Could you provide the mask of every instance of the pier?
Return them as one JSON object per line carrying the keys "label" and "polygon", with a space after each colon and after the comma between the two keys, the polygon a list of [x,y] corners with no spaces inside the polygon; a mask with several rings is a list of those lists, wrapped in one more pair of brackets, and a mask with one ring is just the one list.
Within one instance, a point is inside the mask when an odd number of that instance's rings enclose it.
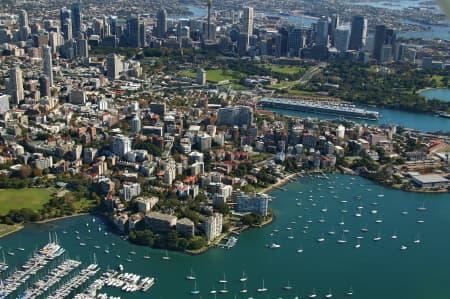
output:
{"label": "pier", "polygon": [[217,244],[217,247],[222,248],[224,248],[228,250],[234,247],[236,244],[238,240],[236,237],[232,236],[229,237],[221,239],[227,242],[225,244],[221,243]]}

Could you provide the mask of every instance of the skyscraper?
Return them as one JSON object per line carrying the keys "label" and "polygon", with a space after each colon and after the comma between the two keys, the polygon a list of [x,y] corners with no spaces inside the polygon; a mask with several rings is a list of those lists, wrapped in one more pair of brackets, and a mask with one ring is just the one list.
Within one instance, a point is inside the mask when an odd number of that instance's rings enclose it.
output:
{"label": "skyscraper", "polygon": [[79,57],[87,58],[89,57],[88,42],[86,39],[80,39],[77,43],[77,53]]}
{"label": "skyscraper", "polygon": [[254,16],[253,11],[253,7],[246,7],[245,9],[244,7],[243,20],[243,32],[247,34],[249,36],[253,35],[253,20]]}
{"label": "skyscraper", "polygon": [[380,60],[381,56],[382,49],[385,44],[386,34],[386,26],[384,25],[377,25],[376,28],[375,35],[374,48],[373,53],[373,57],[378,60]]}
{"label": "skyscraper", "polygon": [[210,37],[211,20],[211,12],[212,0],[207,0],[208,15],[207,16],[207,29],[208,27],[207,34],[207,39],[210,40],[211,36]]}
{"label": "skyscraper", "polygon": [[82,22],[82,6],[81,2],[76,2],[71,5],[72,17],[72,30],[74,34],[77,34],[83,30],[81,30]]}
{"label": "skyscraper", "polygon": [[367,20],[364,16],[356,15],[357,16],[353,16],[351,26],[351,32],[349,44],[349,49],[352,50],[360,50],[364,48],[365,46],[367,35]]}
{"label": "skyscraper", "polygon": [[70,19],[72,18],[72,14],[70,9],[68,9],[65,7],[64,7],[60,9],[60,21],[61,31],[63,31],[63,24],[65,23],[66,19]]}
{"label": "skyscraper", "polygon": [[112,54],[107,57],[107,75],[108,79],[113,80],[117,79],[118,78],[121,71],[122,71],[122,67],[120,57],[115,54]]}
{"label": "skyscraper", "polygon": [[42,75],[39,79],[39,84],[40,96],[42,97],[51,96],[50,80],[49,79],[46,75]]}
{"label": "skyscraper", "polygon": [[330,41],[334,47],[334,40],[336,28],[340,25],[340,19],[339,15],[335,14],[333,14],[331,18],[331,21],[329,25],[329,29]]}
{"label": "skyscraper", "polygon": [[23,80],[22,72],[19,66],[15,66],[17,67],[12,68],[10,72],[9,87],[10,94],[12,98],[12,103],[17,104],[24,99]]}
{"label": "skyscraper", "polygon": [[29,26],[29,23],[27,11],[23,10],[22,9],[19,13],[19,22],[20,28],[24,27],[25,26]]}
{"label": "skyscraper", "polygon": [[350,34],[350,27],[345,25],[341,25],[341,26],[336,27],[334,35],[334,43],[333,41],[334,46],[338,51],[343,52],[347,51],[348,49]]}
{"label": "skyscraper", "polygon": [[300,28],[294,28],[289,32],[288,37],[288,49],[291,56],[298,57],[299,55],[299,50],[305,46],[305,36],[302,29]]}
{"label": "skyscraper", "polygon": [[50,86],[53,86],[53,81],[52,62],[52,58],[51,49],[49,46],[45,45],[42,47],[43,63],[43,73],[48,77],[50,82]]}
{"label": "skyscraper", "polygon": [[72,39],[72,19],[71,14],[72,16],[71,10],[70,10],[65,7],[62,7],[60,11],[60,20],[61,32],[62,32],[64,36],[64,40],[68,40]]}
{"label": "skyscraper", "polygon": [[161,38],[165,37],[167,30],[167,11],[164,9],[160,9],[157,13],[157,19],[156,36],[160,38]]}
{"label": "skyscraper", "polygon": [[128,29],[128,45],[132,47],[138,48],[141,47],[140,32],[140,24],[139,15],[135,16],[130,17],[127,21]]}
{"label": "skyscraper", "polygon": [[328,20],[329,19],[324,17],[317,21],[316,38],[316,43],[317,45],[326,46],[328,45],[328,28],[329,24]]}

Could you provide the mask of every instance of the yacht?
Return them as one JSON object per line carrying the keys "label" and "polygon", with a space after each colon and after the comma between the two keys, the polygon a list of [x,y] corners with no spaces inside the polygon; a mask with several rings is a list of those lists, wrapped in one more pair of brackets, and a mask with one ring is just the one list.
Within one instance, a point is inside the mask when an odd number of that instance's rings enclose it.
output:
{"label": "yacht", "polygon": [[226,283],[227,282],[225,272],[223,275],[223,278],[219,280],[219,283]]}
{"label": "yacht", "polygon": [[197,288],[197,284],[195,280],[194,282],[194,289],[190,291],[192,292],[189,292],[193,295],[196,295],[200,293],[200,292]]}
{"label": "yacht", "polygon": [[335,230],[333,226],[329,232],[328,230],[328,234],[331,235],[335,235]]}
{"label": "yacht", "polygon": [[310,298],[316,298],[317,296],[315,289],[313,289],[312,293],[309,295],[307,296]]}
{"label": "yacht", "polygon": [[423,202],[422,206],[418,207],[417,210],[418,211],[422,211],[422,212],[427,210],[425,206],[425,202]]}
{"label": "yacht", "polygon": [[257,289],[257,292],[266,292],[268,290],[264,285],[264,278],[262,281],[262,287]]}
{"label": "yacht", "polygon": [[132,262],[132,259],[128,257],[126,259],[127,262]]}
{"label": "yacht", "polygon": [[344,225],[345,223],[343,218],[342,216],[340,223],[339,221],[339,225]]}
{"label": "yacht", "polygon": [[170,260],[170,258],[168,254],[168,252],[166,249],[165,254],[162,258],[164,260]]}
{"label": "yacht", "polygon": [[274,243],[273,242],[270,246],[271,249],[277,249],[281,247],[281,245]]}
{"label": "yacht", "polygon": [[403,245],[399,248],[403,251],[407,249],[407,246]]}
{"label": "yacht", "polygon": [[224,288],[219,291],[219,292],[223,294],[228,293],[228,290],[226,288],[226,282],[225,282],[223,287]]}
{"label": "yacht", "polygon": [[186,276],[186,279],[189,280],[195,280],[196,278],[192,268],[191,267],[190,274]]}
{"label": "yacht", "polygon": [[120,255],[118,253],[116,256],[117,259],[120,259]]}
{"label": "yacht", "polygon": [[361,247],[360,241],[358,238],[357,243],[355,246],[356,249],[357,247],[357,249]]}
{"label": "yacht", "polygon": [[353,293],[353,289],[351,285],[350,287],[346,294],[348,296],[352,296],[354,292]]}
{"label": "yacht", "polygon": [[366,233],[367,232],[369,231],[367,227],[368,226],[365,226],[360,229],[361,231]]}
{"label": "yacht", "polygon": [[381,239],[380,233],[378,233],[376,237],[373,238],[374,241],[380,241]]}
{"label": "yacht", "polygon": [[121,271],[125,270],[124,269],[123,265],[121,264],[119,264],[118,269]]}
{"label": "yacht", "polygon": [[425,221],[421,219],[420,219],[416,221],[418,222],[416,223],[423,224]]}
{"label": "yacht", "polygon": [[323,234],[317,239],[318,243],[319,241],[320,243],[325,241],[324,235]]}
{"label": "yacht", "polygon": [[318,221],[320,223],[324,223],[325,221],[324,216],[323,218],[323,214]]}
{"label": "yacht", "polygon": [[382,223],[383,221],[381,217],[380,218],[375,220],[376,223]]}
{"label": "yacht", "polygon": [[342,244],[347,242],[345,238],[345,233],[342,233],[342,235],[341,239],[338,239],[337,242],[338,243]]}
{"label": "yacht", "polygon": [[304,249],[303,251],[303,248],[301,244],[298,250],[297,248],[297,253],[303,253]]}
{"label": "yacht", "polygon": [[244,270],[242,273],[242,277],[240,279],[239,278],[240,282],[244,282],[247,281],[248,278],[247,277],[245,274]]}
{"label": "yacht", "polygon": [[406,211],[402,211],[402,215],[408,215],[408,212]]}
{"label": "yacht", "polygon": [[328,293],[325,294],[325,298],[332,298],[333,294],[332,296],[332,292],[330,288],[328,292]]}
{"label": "yacht", "polygon": [[292,286],[291,286],[289,281],[287,281],[287,285],[283,287],[285,291],[286,290],[288,291],[292,289]]}
{"label": "yacht", "polygon": [[398,237],[396,233],[395,233],[390,237],[393,239],[397,239]]}
{"label": "yacht", "polygon": [[146,259],[150,259],[150,255],[148,254],[146,255],[144,255],[143,258]]}

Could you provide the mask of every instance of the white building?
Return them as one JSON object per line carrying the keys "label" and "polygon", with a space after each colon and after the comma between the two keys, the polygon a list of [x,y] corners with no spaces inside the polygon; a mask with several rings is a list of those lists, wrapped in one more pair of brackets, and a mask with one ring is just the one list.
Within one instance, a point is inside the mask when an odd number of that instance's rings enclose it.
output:
{"label": "white building", "polygon": [[214,213],[214,214],[206,219],[202,224],[203,229],[205,233],[207,241],[210,242],[221,234],[222,230],[223,215],[219,213]]}
{"label": "white building", "polygon": [[249,196],[242,192],[236,198],[236,212],[251,212],[259,214],[263,216],[267,216],[269,196],[265,194],[259,193],[254,194]]}
{"label": "white building", "polygon": [[135,196],[141,195],[140,194],[141,192],[141,188],[139,183],[127,183],[123,185],[123,192],[125,201],[128,201]]}
{"label": "white building", "polygon": [[131,139],[125,136],[121,135],[115,135],[114,137],[113,135],[112,146],[112,152],[120,157],[124,157],[130,150],[131,152]]}

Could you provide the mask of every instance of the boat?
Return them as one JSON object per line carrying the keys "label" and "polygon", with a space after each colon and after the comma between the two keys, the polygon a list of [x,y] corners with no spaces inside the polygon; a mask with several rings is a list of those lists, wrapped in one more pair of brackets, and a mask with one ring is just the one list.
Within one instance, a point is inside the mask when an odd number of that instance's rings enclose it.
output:
{"label": "boat", "polygon": [[317,241],[320,242],[320,243],[325,241],[324,235],[322,233],[321,237],[318,238]]}
{"label": "boat", "polygon": [[127,262],[132,262],[132,259],[128,257],[126,259]]}
{"label": "boat", "polygon": [[224,284],[223,289],[222,288],[219,292],[223,294],[229,293],[228,292],[228,290],[226,288],[226,283],[226,282],[222,284]]}
{"label": "boat", "polygon": [[403,251],[407,249],[407,246],[403,245],[401,245],[400,249]]}
{"label": "boat", "polygon": [[346,293],[347,296],[352,296],[354,293],[352,286],[351,285],[349,289]]}
{"label": "boat", "polygon": [[361,231],[366,233],[367,232],[369,231],[367,227],[368,226],[365,226],[360,229]]}
{"label": "boat", "polygon": [[416,221],[418,222],[416,223],[423,224],[425,221],[421,219],[420,219]]}
{"label": "boat", "polygon": [[194,282],[194,289],[190,291],[192,292],[189,292],[193,295],[196,295],[200,293],[200,292],[197,288],[197,284],[195,280]]}
{"label": "boat", "polygon": [[109,254],[110,252],[109,247],[107,246],[104,251],[106,253],[104,254]]}
{"label": "boat", "polygon": [[86,246],[86,243],[80,242],[82,243],[79,243],[80,246]]}
{"label": "boat", "polygon": [[419,234],[418,232],[416,239],[412,242],[415,244],[419,244],[421,241],[419,235]]}
{"label": "boat", "polygon": [[418,211],[422,211],[422,212],[427,210],[427,208],[425,206],[425,201],[424,201],[421,206],[416,209]]}
{"label": "boat", "polygon": [[240,291],[240,293],[244,294],[248,292],[247,287],[246,289],[246,284],[245,281],[243,287]]}
{"label": "boat", "polygon": [[136,252],[134,251],[130,251],[129,254],[134,255],[136,255]]}
{"label": "boat", "polygon": [[123,265],[121,264],[119,264],[118,269],[121,271],[125,270],[124,269]]}
{"label": "boat", "polygon": [[219,280],[219,283],[227,283],[226,276],[224,272],[223,277],[223,278]]}
{"label": "boat", "polygon": [[292,289],[292,285],[291,287],[290,283],[288,279],[287,283],[288,284],[283,287],[285,291],[286,290],[288,291]]}
{"label": "boat", "polygon": [[373,238],[374,241],[380,241],[381,240],[381,236],[379,232],[376,237]]}
{"label": "boat", "polygon": [[272,249],[277,249],[281,247],[281,245],[275,243],[271,243],[269,247]]}
{"label": "boat", "polygon": [[257,292],[266,292],[268,290],[265,286],[264,283],[264,279],[262,279],[262,287],[257,289]]}
{"label": "boat", "polygon": [[185,277],[187,281],[188,280],[195,280],[196,278],[192,268],[190,270],[190,274],[189,274]]}
{"label": "boat", "polygon": [[328,230],[328,234],[331,235],[335,235],[335,230],[333,226],[329,232]]}
{"label": "boat", "polygon": [[7,252],[8,255],[13,256],[16,254],[10,250]]}
{"label": "boat", "polygon": [[120,255],[118,254],[117,253],[116,258],[120,259]]}
{"label": "boat", "polygon": [[397,233],[395,231],[394,234],[390,237],[393,239],[397,239],[398,237]]}
{"label": "boat", "polygon": [[344,225],[345,223],[343,219],[343,218],[342,216],[340,223],[339,221],[339,225]]}
{"label": "boat", "polygon": [[303,251],[303,248],[301,244],[298,250],[297,248],[297,253],[303,253],[304,249]]}
{"label": "boat", "polygon": [[239,278],[240,282],[244,282],[247,281],[248,278],[247,277],[245,274],[244,270],[242,273],[242,277],[240,279]]}
{"label": "boat", "polygon": [[166,249],[165,254],[162,258],[164,260],[170,260],[170,257],[168,256],[168,252]]}
{"label": "boat", "polygon": [[402,211],[402,215],[408,215],[408,212],[406,211]]}
{"label": "boat", "polygon": [[18,247],[17,250],[22,251],[26,250],[22,247]]}
{"label": "boat", "polygon": [[210,294],[216,294],[217,292],[214,285],[213,284],[213,288],[210,290]]}
{"label": "boat", "polygon": [[328,293],[325,294],[325,298],[332,298],[333,297],[331,289],[329,289]]}
{"label": "boat", "polygon": [[307,296],[310,298],[316,298],[317,296],[315,289],[313,289],[311,294]]}
{"label": "boat", "polygon": [[357,249],[361,247],[360,241],[361,240],[357,239],[357,245],[356,243],[355,248],[357,248]]}
{"label": "boat", "polygon": [[345,234],[343,231],[341,239],[338,239],[337,242],[338,243],[342,244],[347,242],[345,238]]}
{"label": "boat", "polygon": [[150,259],[150,255],[148,254],[146,255],[144,255],[143,258],[146,259]]}

